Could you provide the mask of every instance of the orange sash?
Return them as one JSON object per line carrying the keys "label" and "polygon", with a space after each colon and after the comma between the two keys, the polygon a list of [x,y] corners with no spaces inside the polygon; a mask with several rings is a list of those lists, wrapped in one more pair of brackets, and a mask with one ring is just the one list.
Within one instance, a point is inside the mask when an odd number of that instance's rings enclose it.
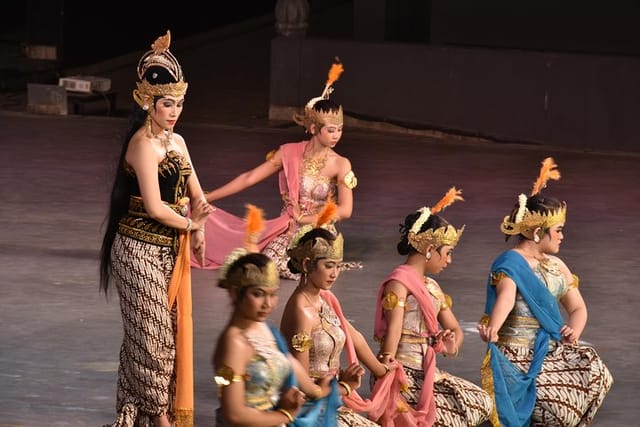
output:
{"label": "orange sash", "polygon": [[168,290],[168,300],[170,310],[176,302],[177,304],[176,361],[176,393],[174,406],[175,427],[194,427],[194,397],[193,374],[193,331],[190,256],[190,232],[185,232],[180,235],[179,250]]}

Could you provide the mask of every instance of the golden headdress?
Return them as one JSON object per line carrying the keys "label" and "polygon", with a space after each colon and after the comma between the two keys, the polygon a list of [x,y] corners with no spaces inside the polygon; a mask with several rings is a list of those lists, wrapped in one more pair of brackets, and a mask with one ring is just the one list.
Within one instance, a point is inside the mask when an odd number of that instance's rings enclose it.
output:
{"label": "golden headdress", "polygon": [[252,286],[266,288],[274,288],[279,286],[279,275],[275,263],[269,259],[265,266],[261,269],[257,265],[250,263],[245,264],[244,268],[240,269],[235,269],[229,274],[230,267],[242,257],[249,254],[258,252],[257,243],[261,233],[264,229],[264,219],[262,210],[248,203],[245,217],[246,227],[246,233],[244,247],[234,249],[226,258],[220,269],[219,276],[219,286],[228,289],[232,288],[239,289]]}
{"label": "golden headdress", "polygon": [[[500,226],[501,231],[507,235],[516,235],[521,234],[529,239],[534,239],[533,232],[537,227],[546,230],[556,224],[563,223],[566,221],[566,203],[562,202],[561,207],[557,209],[547,212],[530,211],[527,207],[528,197],[524,194],[520,194],[518,198],[518,210],[512,222],[511,215],[505,216]],[[559,180],[561,176],[558,167],[553,158],[549,157],[544,159],[537,179],[533,186],[530,197],[539,194],[542,189],[546,187],[548,180]]]}
{"label": "golden headdress", "polygon": [[[140,59],[137,66],[137,78],[138,76],[137,88],[133,92],[133,97],[136,103],[146,110],[153,104],[153,98],[157,96],[168,96],[179,97],[183,96],[186,92],[188,85],[184,80],[183,72],[179,63],[175,57],[169,50],[171,39],[170,32],[168,29],[166,34],[157,38],[151,46],[151,50],[147,51]],[[156,72],[146,75],[148,70],[153,67],[160,67],[169,75],[163,76]]]}
{"label": "golden headdress", "polygon": [[306,257],[312,260],[324,258],[339,260],[343,260],[343,254],[344,240],[341,233],[337,233],[335,240],[330,242],[323,238],[319,237],[313,239],[307,240],[301,244],[299,242],[305,235],[314,229],[319,228],[326,228],[335,221],[337,210],[337,205],[330,199],[320,213],[318,219],[315,224],[308,224],[300,227],[292,239],[287,252],[292,263],[298,271],[303,271],[303,262]]}
{"label": "golden headdress", "polygon": [[329,99],[329,95],[334,91],[333,83],[339,79],[344,70],[343,66],[338,57],[334,57],[334,62],[331,67],[328,74],[328,78],[321,96],[313,98],[306,103],[303,114],[294,114],[293,119],[296,123],[304,127],[309,132],[312,124],[320,126],[326,121],[331,124],[339,126],[343,125],[343,110],[341,105],[337,111],[317,111],[313,108],[317,101]]}
{"label": "golden headdress", "polygon": [[421,214],[415,221],[407,235],[408,241],[413,248],[421,254],[425,254],[429,245],[433,245],[436,249],[445,245],[456,246],[465,227],[464,224],[460,229],[456,230],[454,226],[449,224],[433,229],[428,229],[422,232],[420,230],[429,217],[440,212],[455,202],[464,200],[461,195],[462,191],[452,187],[436,205],[432,208],[424,207],[418,210]]}

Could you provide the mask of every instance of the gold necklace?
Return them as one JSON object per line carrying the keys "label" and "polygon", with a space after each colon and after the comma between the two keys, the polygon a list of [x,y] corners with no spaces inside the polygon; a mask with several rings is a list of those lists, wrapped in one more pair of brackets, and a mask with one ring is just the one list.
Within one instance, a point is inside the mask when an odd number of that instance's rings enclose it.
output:
{"label": "gold necklace", "polygon": [[327,161],[328,155],[329,150],[327,149],[322,157],[314,158],[308,158],[303,155],[302,170],[302,174],[305,176],[318,176],[325,166]]}

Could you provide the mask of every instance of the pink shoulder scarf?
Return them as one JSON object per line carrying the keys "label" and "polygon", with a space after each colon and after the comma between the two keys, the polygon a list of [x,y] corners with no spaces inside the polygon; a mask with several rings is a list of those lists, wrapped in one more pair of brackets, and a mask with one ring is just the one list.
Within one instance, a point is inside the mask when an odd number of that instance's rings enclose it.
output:
{"label": "pink shoulder scarf", "polygon": [[[428,346],[423,359],[424,383],[418,402],[414,408],[410,407],[400,393],[400,387],[395,386],[390,398],[398,404],[394,407],[389,405],[387,411],[381,415],[382,419],[381,426],[432,426],[435,421],[436,409],[433,391],[433,385],[436,363],[436,352],[441,352],[445,349],[440,341],[434,346]],[[440,329],[432,299],[425,286],[423,278],[410,266],[404,264],[395,268],[379,287],[377,299],[374,329],[374,334],[377,340],[382,340],[387,333],[387,325],[382,306],[382,300],[386,283],[392,280],[400,281],[416,299],[421,309],[429,336],[433,336]],[[396,370],[403,371],[404,383],[406,383],[406,376],[401,366]],[[403,405],[405,409],[398,409]],[[376,383],[374,390],[379,385]]]}
{"label": "pink shoulder scarf", "polygon": [[[213,270],[218,268],[223,264],[226,257],[233,249],[243,246],[245,237],[245,224],[244,219],[216,207],[215,211],[210,214],[205,225],[206,229],[205,265],[201,265],[192,253],[191,258],[191,267],[200,268]],[[300,167],[305,146],[309,141],[296,142],[281,145],[283,167],[279,174],[279,189],[282,197],[298,201],[300,180]],[[285,203],[282,214],[275,218],[265,221],[265,228],[257,245],[260,251],[272,240],[279,235],[287,231],[292,214],[290,203]]]}
{"label": "pink shoulder scarf", "polygon": [[[390,373],[377,380],[371,394],[371,399],[363,399],[354,389],[349,396],[341,396],[346,406],[358,412],[365,412],[371,420],[378,422],[383,414],[396,412],[397,408],[395,396],[399,395],[402,384],[406,384],[406,376],[398,362],[393,362],[390,367],[391,369]],[[330,291],[325,290],[320,292],[320,296],[327,302],[339,318],[341,323],[341,327],[345,334],[345,348],[347,352],[347,359],[349,364],[357,363],[358,361],[354,343],[347,327],[347,320],[344,315],[337,297]],[[393,426],[393,422],[382,425]],[[399,426],[411,424],[395,424]]]}

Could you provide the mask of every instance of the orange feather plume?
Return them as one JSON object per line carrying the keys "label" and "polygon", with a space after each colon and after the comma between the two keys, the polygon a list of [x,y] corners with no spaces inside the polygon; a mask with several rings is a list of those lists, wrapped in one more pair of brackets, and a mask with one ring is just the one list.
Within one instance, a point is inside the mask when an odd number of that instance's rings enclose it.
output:
{"label": "orange feather plume", "polygon": [[315,227],[319,227],[331,222],[335,220],[337,216],[337,206],[335,202],[330,199],[325,205],[323,209],[319,214],[318,218],[316,222]]}
{"label": "orange feather plume", "polygon": [[254,205],[250,204],[246,204],[247,211],[245,217],[246,226],[245,224],[246,231],[245,244],[245,248],[253,252],[257,252],[257,243],[260,236],[265,227],[263,211]]}
{"label": "orange feather plume", "polygon": [[444,196],[435,206],[431,208],[431,213],[435,214],[443,210],[452,204],[456,201],[462,201],[464,200],[461,195],[463,190],[458,190],[454,187],[451,187],[447,193]]}
{"label": "orange feather plume", "polygon": [[543,160],[539,175],[532,189],[531,196],[535,195],[539,193],[546,185],[549,179],[559,180],[561,176],[557,165],[552,157],[548,157]]}
{"label": "orange feather plume", "polygon": [[338,57],[336,57],[329,71],[328,75],[328,79],[326,83],[326,86],[330,86],[336,81],[340,78],[340,76],[344,70],[343,66]]}

